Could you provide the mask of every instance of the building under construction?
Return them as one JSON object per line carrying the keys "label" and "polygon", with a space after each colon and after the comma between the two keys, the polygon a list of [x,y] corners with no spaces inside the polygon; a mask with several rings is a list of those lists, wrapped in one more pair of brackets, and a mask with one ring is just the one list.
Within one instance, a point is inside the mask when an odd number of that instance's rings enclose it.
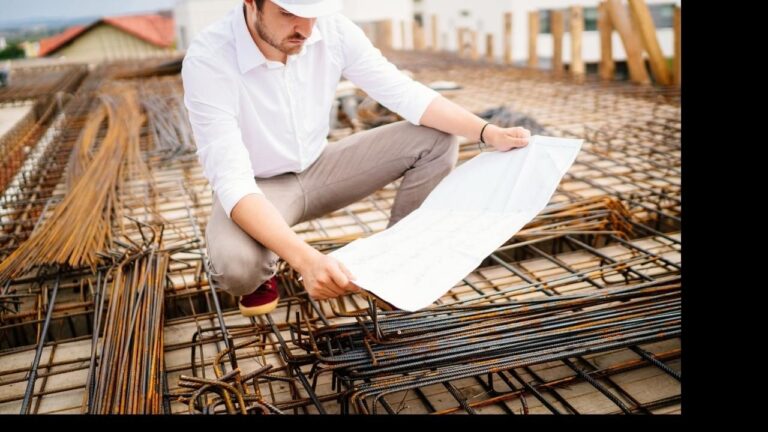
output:
{"label": "building under construction", "polygon": [[[582,150],[545,209],[429,308],[413,313],[393,310],[374,298],[353,294],[318,302],[307,295],[296,272],[281,260],[278,273],[281,298],[277,311],[250,319],[239,314],[237,300],[211,283],[204,233],[211,210],[212,191],[199,166],[185,109],[178,60],[172,57],[142,62],[108,62],[93,68],[77,65],[16,68],[9,85],[0,89],[0,105],[20,113],[0,142],[0,413],[331,414],[497,413],[506,414],[679,413],[681,409],[681,121],[679,89],[503,65],[446,52],[422,51],[386,51],[389,59],[458,104],[500,126],[525,126],[534,134],[584,139]],[[306,242],[325,253],[385,229],[399,181],[352,205],[293,227]],[[340,96],[330,141],[398,119],[357,91]],[[459,164],[481,152],[476,141],[461,141]]]}

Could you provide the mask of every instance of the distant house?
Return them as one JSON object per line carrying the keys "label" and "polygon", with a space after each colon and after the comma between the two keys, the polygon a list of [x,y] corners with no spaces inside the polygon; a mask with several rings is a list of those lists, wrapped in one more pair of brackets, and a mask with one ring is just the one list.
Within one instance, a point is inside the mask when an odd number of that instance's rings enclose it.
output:
{"label": "distant house", "polygon": [[24,50],[26,59],[38,57],[39,49],[40,44],[39,41],[23,41],[18,44]]}
{"label": "distant house", "polygon": [[114,17],[106,17],[88,25],[74,26],[57,35],[40,40],[38,56],[43,57],[51,57],[95,63],[102,61],[150,57],[175,51],[174,19],[163,15],[152,14]]}

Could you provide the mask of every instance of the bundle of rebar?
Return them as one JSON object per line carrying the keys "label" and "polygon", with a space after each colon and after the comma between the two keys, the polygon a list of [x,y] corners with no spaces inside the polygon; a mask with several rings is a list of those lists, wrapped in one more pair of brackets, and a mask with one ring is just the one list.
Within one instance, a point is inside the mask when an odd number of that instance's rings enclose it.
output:
{"label": "bundle of rebar", "polygon": [[21,101],[26,101],[47,98],[58,92],[72,93],[79,83],[88,73],[88,64],[70,64],[68,65],[55,65],[24,67],[15,67],[12,71],[12,79],[9,85],[5,87],[0,87],[0,104],[11,104]]}
{"label": "bundle of rebar", "polygon": [[[67,264],[73,268],[88,267],[95,271],[100,259],[98,254],[111,248],[113,221],[122,221],[120,202],[117,198],[119,188],[127,178],[148,176],[139,151],[140,130],[145,118],[142,114],[135,90],[129,86],[108,87],[100,96],[102,106],[90,115],[77,145],[73,149],[72,164],[69,176],[71,187],[64,199],[56,207],[52,214],[32,236],[0,264],[0,282],[23,275],[39,265]],[[103,121],[109,123],[105,135],[100,139],[99,132]]]}
{"label": "bundle of rebar", "polygon": [[[591,293],[508,303],[473,306],[452,306],[411,313],[372,311],[370,317],[360,316],[357,323],[323,327],[309,333],[304,340],[303,347],[317,356],[317,373],[333,372],[349,390],[349,400],[363,413],[376,412],[377,401],[385,394],[435,383],[570,357],[620,348],[679,336],[681,328],[680,282],[678,277]],[[371,406],[365,401],[372,397]]]}
{"label": "bundle of rebar", "polygon": [[59,202],[61,194],[58,185],[64,175],[72,149],[92,108],[99,105],[95,95],[104,82],[105,74],[103,68],[98,68],[84,78],[72,97],[57,97],[57,106],[61,102],[61,112],[45,131],[39,142],[31,142],[30,151],[24,155],[24,162],[0,198],[0,260],[4,259],[22,243],[28,239],[32,232],[39,224],[42,215],[48,214],[47,210],[52,205]]}
{"label": "bundle of rebar", "polygon": [[153,148],[162,154],[165,159],[173,158],[183,153],[193,152],[195,148],[191,128],[183,102],[182,92],[177,79],[161,79],[155,78],[141,82],[138,86],[140,100],[147,117],[147,123],[152,139]]}
{"label": "bundle of rebar", "polygon": [[[108,278],[108,306],[104,320],[101,347],[98,357],[98,366],[94,365],[96,344],[93,345],[92,364],[88,387],[88,412],[100,414],[152,414],[163,413],[164,346],[163,341],[164,315],[164,290],[170,254],[162,249],[162,244],[156,236],[162,235],[153,230],[152,237],[144,247],[129,252]],[[96,320],[99,324],[104,305],[106,293],[102,292]],[[98,325],[94,332],[94,340],[99,331]]]}
{"label": "bundle of rebar", "polygon": [[16,103],[20,101],[35,101],[28,113],[10,130],[0,137],[0,191],[5,190],[13,178],[18,172],[31,150],[40,139],[64,106],[62,101],[69,98],[71,93],[78,87],[87,74],[87,68],[79,66],[59,68],[34,68],[27,70],[16,71],[19,76],[14,81],[14,85],[0,90],[0,104],[4,105]]}

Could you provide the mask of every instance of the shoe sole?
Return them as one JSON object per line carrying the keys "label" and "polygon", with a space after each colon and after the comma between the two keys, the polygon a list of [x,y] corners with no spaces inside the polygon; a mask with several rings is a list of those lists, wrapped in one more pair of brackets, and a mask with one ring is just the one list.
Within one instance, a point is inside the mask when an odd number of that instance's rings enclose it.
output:
{"label": "shoe sole", "polygon": [[279,298],[277,298],[273,301],[259,306],[246,307],[239,303],[239,309],[242,315],[247,317],[267,314],[273,311],[276,307],[279,301]]}

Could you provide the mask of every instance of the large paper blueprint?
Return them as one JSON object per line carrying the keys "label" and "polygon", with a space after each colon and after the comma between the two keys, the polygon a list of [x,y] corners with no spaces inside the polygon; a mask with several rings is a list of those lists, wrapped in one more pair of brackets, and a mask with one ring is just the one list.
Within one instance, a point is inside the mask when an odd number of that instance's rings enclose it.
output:
{"label": "large paper blueprint", "polygon": [[454,169],[431,193],[420,207],[389,229],[365,238],[358,239],[330,254],[344,263],[355,277],[357,285],[399,308],[408,311],[414,311],[430,305],[479,265],[481,261],[515,234],[545,207],[563,176],[574,161],[582,145],[582,140],[534,136],[526,147],[505,152],[484,152]]}

